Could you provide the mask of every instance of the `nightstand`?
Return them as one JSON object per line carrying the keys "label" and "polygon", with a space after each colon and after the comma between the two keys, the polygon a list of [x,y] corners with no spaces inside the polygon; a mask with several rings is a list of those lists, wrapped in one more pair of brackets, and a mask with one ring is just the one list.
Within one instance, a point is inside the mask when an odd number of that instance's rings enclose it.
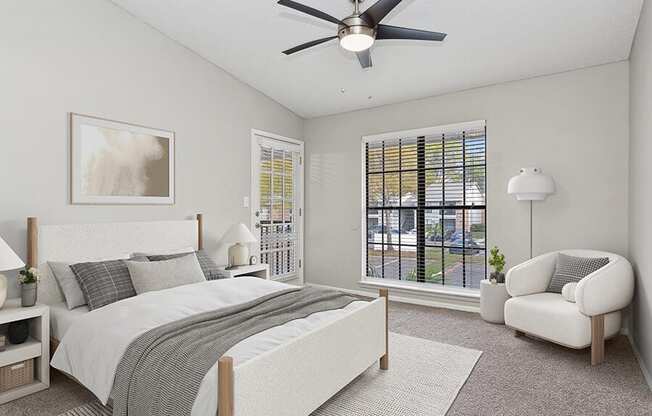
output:
{"label": "nightstand", "polygon": [[50,356],[49,344],[50,340],[50,325],[49,318],[50,314],[48,306],[39,304],[31,307],[20,307],[20,299],[8,299],[0,311],[0,325],[5,326],[14,321],[29,320],[29,337],[23,344],[9,344],[7,338],[6,349],[0,353],[0,368],[31,359],[34,359],[34,381],[29,384],[11,389],[0,393],[0,404],[8,402],[34,393],[49,388],[50,384],[49,366]]}
{"label": "nightstand", "polygon": [[252,276],[267,280],[270,280],[269,267],[267,264],[259,264],[253,265],[238,266],[234,268],[230,269],[226,269],[226,267],[221,267],[219,272],[222,277],[227,278],[233,278],[243,276]]}

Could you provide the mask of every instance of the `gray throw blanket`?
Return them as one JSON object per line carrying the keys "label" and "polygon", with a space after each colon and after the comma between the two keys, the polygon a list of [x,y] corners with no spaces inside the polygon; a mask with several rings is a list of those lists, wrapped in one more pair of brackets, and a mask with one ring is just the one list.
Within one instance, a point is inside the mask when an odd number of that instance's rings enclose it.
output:
{"label": "gray throw blanket", "polygon": [[314,313],[342,308],[359,299],[336,291],[310,287],[288,289],[265,296],[246,303],[196,315],[152,329],[140,336],[129,346],[118,367],[113,388],[113,416],[173,416],[190,415],[201,381],[222,355],[237,343],[253,335],[296,319],[304,318]]}

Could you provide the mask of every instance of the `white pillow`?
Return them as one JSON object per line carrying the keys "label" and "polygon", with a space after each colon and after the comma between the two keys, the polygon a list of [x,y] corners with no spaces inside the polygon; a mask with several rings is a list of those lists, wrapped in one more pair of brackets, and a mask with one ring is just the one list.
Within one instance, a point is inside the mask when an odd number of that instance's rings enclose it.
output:
{"label": "white pillow", "polygon": [[192,247],[183,247],[185,248],[172,249],[160,250],[156,250],[144,252],[135,252],[131,254],[131,258],[138,257],[143,257],[159,255],[170,255],[186,253],[194,253],[195,249]]}
{"label": "white pillow", "polygon": [[561,293],[565,300],[569,302],[575,303],[576,302],[575,298],[575,294],[576,288],[578,284],[577,282],[571,282],[564,285]]}
{"label": "white pillow", "polygon": [[196,256],[190,253],[189,255],[169,260],[154,262],[126,261],[134,288],[137,294],[161,290],[184,285],[206,281]]}
{"label": "white pillow", "polygon": [[71,310],[77,307],[82,306],[87,304],[80,286],[74,273],[70,267],[70,263],[66,262],[47,262],[64,296],[68,309]]}

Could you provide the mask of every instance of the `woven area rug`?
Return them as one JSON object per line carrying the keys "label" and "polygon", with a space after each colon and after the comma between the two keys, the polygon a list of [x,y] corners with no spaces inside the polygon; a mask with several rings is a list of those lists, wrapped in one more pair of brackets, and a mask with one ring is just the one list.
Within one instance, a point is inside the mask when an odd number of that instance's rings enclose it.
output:
{"label": "woven area rug", "polygon": [[[381,371],[375,364],[312,414],[312,416],[380,416],[411,415],[444,416],[469,376],[482,353],[479,351],[392,333],[390,337],[390,371]],[[111,416],[111,410],[96,403],[89,403],[64,413],[59,416]]]}

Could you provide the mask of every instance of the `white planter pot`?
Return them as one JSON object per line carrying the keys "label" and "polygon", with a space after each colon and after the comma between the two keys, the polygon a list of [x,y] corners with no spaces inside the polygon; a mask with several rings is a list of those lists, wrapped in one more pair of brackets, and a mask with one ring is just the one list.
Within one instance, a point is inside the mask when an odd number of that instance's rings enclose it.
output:
{"label": "white planter pot", "polygon": [[493,284],[487,279],[481,281],[480,309],[482,318],[486,321],[490,322],[504,324],[504,307],[505,303],[510,297],[507,291],[504,283],[497,284]]}

